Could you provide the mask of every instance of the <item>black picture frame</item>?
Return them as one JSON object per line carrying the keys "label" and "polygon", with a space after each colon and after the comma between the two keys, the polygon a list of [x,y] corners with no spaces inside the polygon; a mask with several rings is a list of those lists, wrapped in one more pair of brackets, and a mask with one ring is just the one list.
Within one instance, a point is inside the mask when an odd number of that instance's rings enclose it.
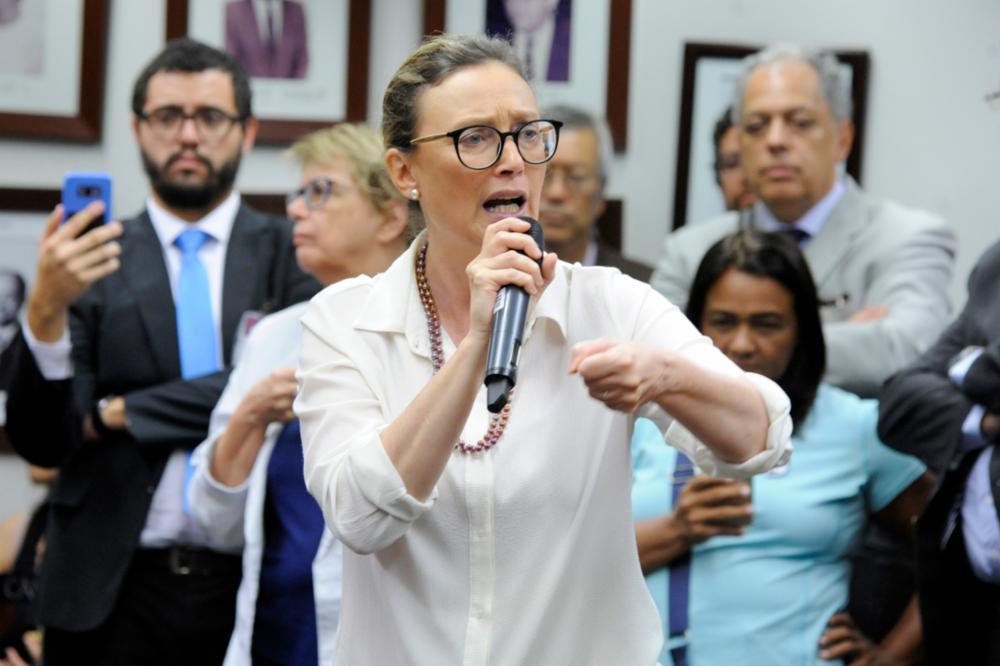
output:
{"label": "black picture frame", "polygon": [[[670,229],[677,229],[687,222],[695,170],[702,168],[706,165],[692,163],[693,130],[697,126],[710,128],[728,101],[717,108],[696,108],[699,64],[709,60],[730,61],[735,65],[745,57],[761,49],[761,45],[687,42],[684,46],[679,115],[673,213]],[[860,183],[862,175],[862,159],[864,144],[870,57],[866,50],[832,50],[840,62],[851,68],[851,92],[855,133],[852,149],[846,161],[846,171]]]}

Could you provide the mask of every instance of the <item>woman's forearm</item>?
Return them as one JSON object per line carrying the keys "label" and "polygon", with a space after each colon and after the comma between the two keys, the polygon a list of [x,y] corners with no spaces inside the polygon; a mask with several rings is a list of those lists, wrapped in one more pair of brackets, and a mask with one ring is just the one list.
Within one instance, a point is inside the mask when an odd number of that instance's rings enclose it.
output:
{"label": "woman's forearm", "polygon": [[691,546],[690,542],[684,538],[683,533],[671,513],[660,517],[635,523],[635,530],[640,563],[643,573],[648,574],[660,568],[668,565],[678,558],[690,552]]}
{"label": "woman's forearm", "polygon": [[470,333],[461,342],[453,355],[421,390],[410,404],[381,434],[382,444],[410,494],[422,502],[428,498],[446,466],[454,445],[460,436],[482,382],[487,348],[486,340]]}
{"label": "woman's forearm", "polygon": [[671,378],[664,383],[666,388],[656,397],[656,402],[690,431],[722,460],[731,463],[743,462],[765,448],[770,421],[763,398],[749,381],[706,370],[677,354],[663,354],[664,374]]}
{"label": "woman's forearm", "polygon": [[899,664],[911,664],[918,663],[922,650],[922,625],[919,610],[918,598],[915,593],[892,630],[885,636],[880,645],[883,651],[892,657]]}
{"label": "woman's forearm", "polygon": [[212,455],[209,468],[211,476],[221,484],[230,487],[236,487],[244,483],[248,478],[265,439],[266,424],[260,424],[243,418],[236,412],[212,449]]}

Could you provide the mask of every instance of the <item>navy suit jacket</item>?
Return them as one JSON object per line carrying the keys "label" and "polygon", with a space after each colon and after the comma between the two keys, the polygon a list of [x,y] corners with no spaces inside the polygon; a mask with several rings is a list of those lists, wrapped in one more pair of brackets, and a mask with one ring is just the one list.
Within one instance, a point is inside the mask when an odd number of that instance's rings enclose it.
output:
{"label": "navy suit jacket", "polygon": [[[979,452],[962,452],[962,424],[974,404],[983,405],[987,410],[1000,413],[1000,242],[984,253],[969,278],[969,298],[960,316],[930,349],[911,366],[890,377],[883,388],[880,405],[879,434],[884,443],[921,458],[944,478],[918,524],[918,581],[925,632],[925,655],[929,664],[985,664],[1000,656],[1000,608],[997,603],[998,589],[973,577],[968,564],[961,527],[961,514],[957,510],[972,464]],[[946,375],[954,357],[967,346],[982,346],[985,352],[971,365],[960,389]],[[1000,517],[1000,454],[996,455],[990,470],[993,493]]]}
{"label": "navy suit jacket", "polygon": [[[291,242],[290,221],[260,213],[244,204],[238,209],[227,248],[223,279],[221,325],[225,370],[189,381],[181,378],[174,303],[161,245],[146,212],[123,223],[121,269],[93,285],[70,309],[70,329],[74,374],[70,380],[45,381],[22,336],[15,339],[14,377],[9,391],[7,432],[13,448],[30,463],[61,470],[50,496],[51,510],[38,604],[40,624],[70,631],[85,631],[100,625],[111,613],[126,570],[138,545],[151,500],[170,453],[177,449],[192,449],[206,437],[210,414],[227,381],[237,325],[244,310],[275,311],[313,296],[320,285],[298,267]],[[130,430],[97,442],[83,441],[82,422],[98,399],[108,395],[123,395]]]}

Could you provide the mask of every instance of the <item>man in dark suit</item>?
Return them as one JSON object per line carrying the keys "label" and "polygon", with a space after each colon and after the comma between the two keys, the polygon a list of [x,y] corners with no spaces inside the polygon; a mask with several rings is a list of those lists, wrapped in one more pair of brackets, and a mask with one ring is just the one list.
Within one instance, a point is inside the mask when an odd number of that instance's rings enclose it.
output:
{"label": "man in dark suit", "polygon": [[305,78],[308,72],[309,58],[305,14],[301,3],[291,0],[233,0],[227,4],[225,12],[225,48],[253,77],[295,79]]}
{"label": "man in dark suit", "polygon": [[[15,373],[8,400],[8,432],[12,445],[29,463],[62,469],[51,495],[51,509],[39,599],[39,621],[45,628],[45,664],[220,664],[231,632],[241,567],[238,554],[211,551],[183,504],[188,453],[205,437],[210,414],[226,382],[238,325],[245,312],[276,310],[309,297],[319,286],[296,266],[289,221],[262,214],[244,205],[232,187],[241,157],[252,148],[256,132],[246,74],[230,55],[191,40],[172,41],[141,73],[134,87],[132,128],[152,187],[144,212],[132,219],[108,224],[77,237],[103,210],[97,202],[61,225],[61,206],[51,215],[42,240],[24,328],[16,341]],[[192,373],[192,348],[208,360]],[[196,309],[200,327],[189,328]],[[186,246],[193,233],[201,246]]]}
{"label": "man in dark suit", "polygon": [[918,582],[925,639],[925,660],[927,664],[1000,665],[1000,456],[996,451],[1000,430],[1000,243],[996,243],[980,258],[968,281],[969,298],[961,314],[932,347],[912,365],[888,379],[883,389],[880,406],[879,435],[890,446],[924,459],[928,466],[944,474],[938,490],[918,523]]}
{"label": "man in dark suit", "polygon": [[554,251],[562,260],[590,265],[612,266],[641,281],[648,282],[653,268],[622,256],[619,251],[599,237],[596,225],[605,209],[604,191],[607,180],[607,164],[611,151],[610,133],[605,124],[581,110],[566,106],[553,106],[541,112],[542,117],[563,121],[556,154],[548,164],[543,187],[539,220],[543,228],[547,249]]}

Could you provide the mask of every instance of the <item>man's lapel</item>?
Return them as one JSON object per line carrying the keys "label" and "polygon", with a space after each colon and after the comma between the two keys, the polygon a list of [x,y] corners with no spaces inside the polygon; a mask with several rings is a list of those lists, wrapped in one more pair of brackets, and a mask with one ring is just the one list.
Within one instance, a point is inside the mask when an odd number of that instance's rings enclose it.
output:
{"label": "man's lapel", "polygon": [[[830,275],[842,261],[848,257],[854,244],[854,237],[864,230],[866,223],[862,193],[853,179],[847,178],[845,182],[845,191],[840,201],[835,207],[817,235],[807,246],[804,252],[816,283],[822,293],[822,286]],[[831,295],[821,293],[821,297],[827,297]]]}
{"label": "man's lapel", "polygon": [[165,376],[178,376],[180,372],[175,306],[162,247],[146,211],[139,216],[125,223],[126,235],[123,239],[122,274],[124,285],[131,292],[146,329],[147,338],[151,341],[151,354]]}
{"label": "man's lapel", "polygon": [[[254,295],[258,294],[262,267],[271,267],[274,250],[270,243],[271,235],[266,233],[267,227],[263,218],[241,203],[234,220],[227,248],[222,287],[221,329],[224,359],[226,364],[230,363],[238,325],[241,317],[248,310],[258,310],[266,312],[274,307],[273,303],[257,302]],[[263,298],[267,299],[273,296],[265,292]]]}

